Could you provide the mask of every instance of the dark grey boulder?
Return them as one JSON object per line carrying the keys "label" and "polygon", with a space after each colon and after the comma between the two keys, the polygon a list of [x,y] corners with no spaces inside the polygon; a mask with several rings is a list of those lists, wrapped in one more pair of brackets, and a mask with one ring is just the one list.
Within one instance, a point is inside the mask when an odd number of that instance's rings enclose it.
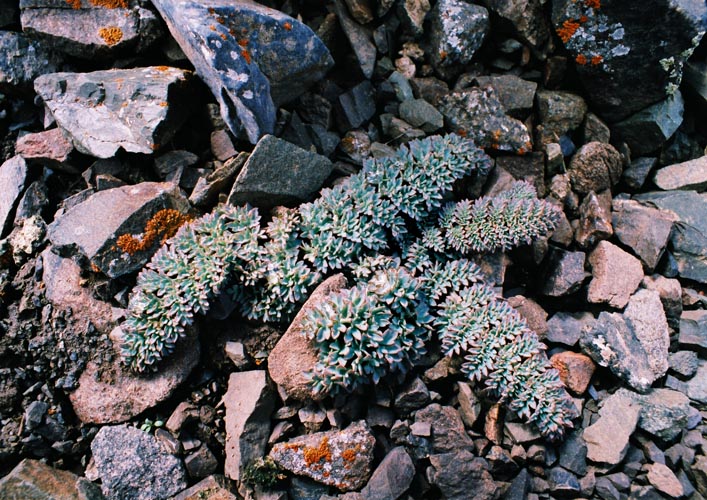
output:
{"label": "dark grey boulder", "polygon": [[56,251],[64,255],[69,255],[78,252],[85,256],[108,276],[114,278],[140,269],[159,246],[159,238],[144,249],[135,251],[131,254],[118,246],[118,238],[124,235],[142,235],[149,220],[160,210],[171,209],[186,213],[189,209],[189,204],[177,187],[169,183],[142,183],[137,185],[120,187],[98,192],[83,202],[73,207],[49,225],[48,236]]}
{"label": "dark grey boulder", "polygon": [[311,196],[316,193],[333,169],[333,165],[329,159],[321,155],[304,150],[286,141],[271,135],[267,135],[260,140],[237,176],[228,199],[229,204],[238,205],[248,203],[262,207],[272,207],[277,205],[307,200]]}
{"label": "dark grey boulder", "polygon": [[5,237],[10,230],[19,201],[28,179],[28,169],[25,160],[20,156],[15,156],[4,162],[0,167],[0,195],[0,237]]}
{"label": "dark grey boulder", "polygon": [[438,487],[446,500],[466,500],[470,498],[469,494],[473,491],[473,498],[477,500],[490,500],[497,497],[498,488],[488,469],[488,464],[484,459],[476,457],[468,450],[460,450],[455,452],[432,455],[429,458],[432,467],[428,471],[428,479],[430,483]]}
{"label": "dark grey boulder", "polygon": [[35,82],[35,89],[51,112],[59,126],[72,141],[78,151],[100,158],[111,158],[121,148],[129,152],[151,154],[166,144],[186,119],[190,108],[190,71],[159,66],[133,69],[99,71],[88,73],[54,73],[41,76]]}
{"label": "dark grey boulder", "polygon": [[456,69],[470,62],[475,53],[481,46],[490,28],[488,11],[483,7],[460,0],[440,0],[435,5],[428,16],[430,24],[430,56],[433,66],[439,71],[443,73],[452,67]]}
{"label": "dark grey boulder", "polygon": [[131,52],[140,52],[148,48],[163,35],[163,31],[156,15],[150,10],[143,8],[137,0],[71,0],[67,1],[47,0],[20,0],[22,30],[33,37],[44,40],[54,49],[76,57],[88,59],[107,58]]}
{"label": "dark grey boulder", "polygon": [[683,65],[700,42],[707,26],[707,4],[692,0],[649,0],[642,2],[557,0],[552,5],[552,20],[557,34],[576,62],[577,71],[597,113],[611,122],[620,120],[661,100],[675,92],[680,83]]}
{"label": "dark grey boulder", "polygon": [[63,58],[42,42],[32,39],[23,34],[9,31],[0,31],[0,52],[2,56],[0,60],[0,91],[17,90],[27,92],[31,91],[34,79],[43,74],[57,72],[61,67]]}
{"label": "dark grey boulder", "polygon": [[367,499],[388,500],[396,500],[402,496],[404,492],[408,490],[412,482],[415,475],[415,465],[404,447],[396,447],[389,451],[373,473],[367,484],[361,491],[362,497]]}
{"label": "dark grey boulder", "polygon": [[248,1],[211,0],[200,2],[188,0],[154,0],[154,4],[166,22],[173,36],[196,69],[197,73],[211,90],[219,105],[223,119],[234,134],[255,144],[261,136],[274,132],[276,107],[299,96],[312,84],[322,78],[333,64],[333,60],[324,44],[308,26],[278,11]]}
{"label": "dark grey boulder", "polygon": [[187,487],[187,483],[184,468],[180,459],[164,451],[157,438],[134,427],[125,425],[102,427],[90,445],[97,473],[102,483],[102,491],[108,500],[130,499],[135,500],[159,500],[169,498]]}

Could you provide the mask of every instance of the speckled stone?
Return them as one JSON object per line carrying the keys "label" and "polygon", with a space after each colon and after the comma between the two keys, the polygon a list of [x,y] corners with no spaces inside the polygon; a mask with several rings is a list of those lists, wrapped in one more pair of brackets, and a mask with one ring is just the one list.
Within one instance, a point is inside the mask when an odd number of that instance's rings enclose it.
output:
{"label": "speckled stone", "polygon": [[439,0],[432,9],[429,15],[430,27],[430,57],[433,65],[437,68],[445,68],[467,64],[482,44],[489,30],[489,15],[487,10],[483,7],[460,0]]}

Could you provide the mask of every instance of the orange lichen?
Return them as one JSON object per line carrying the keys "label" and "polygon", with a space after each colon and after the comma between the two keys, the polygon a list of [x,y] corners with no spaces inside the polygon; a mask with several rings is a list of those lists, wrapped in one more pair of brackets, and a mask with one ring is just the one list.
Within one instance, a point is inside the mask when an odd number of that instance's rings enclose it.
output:
{"label": "orange lichen", "polygon": [[154,68],[159,71],[167,71],[171,68],[169,66],[161,65],[159,66],[155,66]]}
{"label": "orange lichen", "polygon": [[286,21],[283,25],[283,28],[288,31],[292,30],[292,24],[290,22]]}
{"label": "orange lichen", "polygon": [[70,5],[72,9],[76,9],[76,10],[81,8],[81,0],[66,0],[67,4],[69,4]]}
{"label": "orange lichen", "polygon": [[596,66],[602,63],[603,59],[604,58],[600,55],[596,55],[591,58],[591,64],[592,66]]}
{"label": "orange lichen", "polygon": [[358,446],[356,449],[347,449],[343,451],[341,455],[343,459],[347,462],[354,462],[356,459],[358,450]]}
{"label": "orange lichen", "polygon": [[576,56],[575,60],[577,64],[582,65],[586,65],[587,63],[587,59],[585,55],[581,54],[580,54]]}
{"label": "orange lichen", "polygon": [[225,24],[225,18],[221,17],[222,16],[218,16],[217,15],[216,20],[219,24]]}
{"label": "orange lichen", "polygon": [[210,25],[209,28],[212,31],[216,31],[216,27],[214,25]]}
{"label": "orange lichen", "polygon": [[326,462],[330,462],[332,458],[328,438],[329,437],[324,436],[317,447],[306,447],[303,453],[305,462],[308,467],[315,465],[322,461]]}
{"label": "orange lichen", "polygon": [[116,245],[123,251],[131,255],[149,248],[159,239],[160,244],[164,243],[168,238],[172,237],[183,224],[191,220],[191,218],[174,209],[162,209],[156,213],[146,224],[142,238],[138,238],[132,235],[128,234],[121,235],[117,240]]}
{"label": "orange lichen", "polygon": [[219,36],[225,41],[228,39],[227,35],[225,33],[221,33]]}
{"label": "orange lichen", "polygon": [[250,53],[246,50],[242,50],[241,53],[241,55],[245,60],[248,64],[250,64],[252,59]]}
{"label": "orange lichen", "polygon": [[127,0],[89,0],[92,5],[98,7],[103,7],[111,9],[120,8],[128,8]]}
{"label": "orange lichen", "polygon": [[100,28],[98,34],[105,42],[109,46],[113,46],[120,42],[123,36],[123,32],[119,27],[113,26],[108,27]]}
{"label": "orange lichen", "polygon": [[564,21],[561,27],[557,29],[557,33],[560,38],[564,43],[568,42],[580,27],[580,24],[577,20],[569,19]]}
{"label": "orange lichen", "polygon": [[207,9],[209,13],[210,14],[214,15],[216,11],[215,10],[213,7],[211,7]]}
{"label": "orange lichen", "polygon": [[440,61],[444,61],[445,60],[447,56],[447,52],[443,50],[439,52]]}
{"label": "orange lichen", "polygon": [[168,107],[169,103],[166,101],[161,101],[160,103],[159,101],[159,106],[162,107]]}
{"label": "orange lichen", "polygon": [[236,42],[242,47],[247,47],[249,42],[249,40],[247,39],[240,39]]}
{"label": "orange lichen", "polygon": [[579,19],[579,22],[583,24],[584,23],[586,23],[589,19],[586,15],[582,15]]}
{"label": "orange lichen", "polygon": [[600,0],[584,0],[585,5],[590,8],[597,10],[601,9],[601,4]]}

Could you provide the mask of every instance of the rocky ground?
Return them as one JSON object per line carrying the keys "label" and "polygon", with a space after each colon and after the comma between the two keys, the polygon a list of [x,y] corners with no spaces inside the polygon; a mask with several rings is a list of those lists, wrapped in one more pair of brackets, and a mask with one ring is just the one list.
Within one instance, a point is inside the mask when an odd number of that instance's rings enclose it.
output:
{"label": "rocky ground", "polygon": [[[707,224],[707,46],[707,7],[702,2],[649,0],[638,3],[615,0],[409,0],[265,1],[266,9],[247,2],[208,0],[194,6],[165,0],[0,0],[0,478],[0,498],[93,499],[342,499],[701,498],[707,495]],[[512,252],[480,259],[499,290],[542,338],[581,415],[563,442],[549,443],[506,409],[434,347],[403,380],[390,379],[355,393],[313,401],[295,380],[308,366],[299,323],[266,325],[244,321],[223,296],[157,375],[136,376],[119,363],[119,327],[138,271],[178,225],[224,202],[256,205],[264,212],[279,205],[295,206],[360,168],[367,158],[387,156],[409,140],[452,132],[471,138],[494,158],[495,168],[487,178],[461,183],[455,193],[461,198],[502,192],[513,179],[525,179],[565,214],[552,236]],[[334,277],[311,296],[307,309],[338,285]]]}

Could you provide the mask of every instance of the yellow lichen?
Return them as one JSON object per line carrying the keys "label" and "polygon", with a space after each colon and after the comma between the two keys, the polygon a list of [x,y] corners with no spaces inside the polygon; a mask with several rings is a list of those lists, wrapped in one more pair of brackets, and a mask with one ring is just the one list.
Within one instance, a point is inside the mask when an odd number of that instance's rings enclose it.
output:
{"label": "yellow lichen", "polygon": [[81,0],[66,0],[67,4],[68,4],[72,7],[71,8],[76,10],[81,8]]}
{"label": "yellow lichen", "polygon": [[326,436],[321,439],[320,444],[316,447],[305,447],[303,454],[306,465],[310,467],[317,464],[322,461],[326,462],[330,462],[332,458],[328,440]]}
{"label": "yellow lichen", "polygon": [[164,209],[159,211],[146,223],[145,230],[141,239],[130,234],[121,235],[117,240],[116,245],[123,251],[131,255],[149,248],[160,238],[160,244],[164,243],[168,238],[172,237],[183,224],[191,220],[191,218],[174,209]]}
{"label": "yellow lichen", "polygon": [[122,30],[118,27],[114,26],[110,26],[108,27],[100,28],[98,33],[101,38],[105,41],[108,46],[113,46],[120,42],[123,36]]}

